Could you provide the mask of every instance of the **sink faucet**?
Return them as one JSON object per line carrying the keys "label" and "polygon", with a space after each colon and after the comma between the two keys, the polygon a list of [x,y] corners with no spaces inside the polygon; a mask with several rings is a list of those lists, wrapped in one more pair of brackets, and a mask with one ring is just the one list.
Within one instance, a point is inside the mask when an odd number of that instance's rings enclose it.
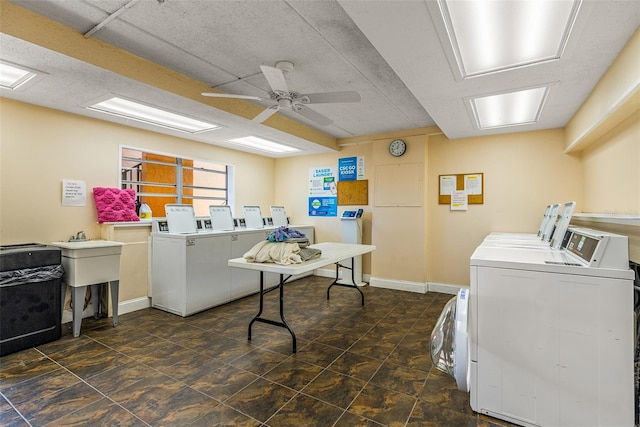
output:
{"label": "sink faucet", "polygon": [[74,236],[72,235],[69,240],[70,241],[86,241],[86,235],[84,231],[80,231]]}

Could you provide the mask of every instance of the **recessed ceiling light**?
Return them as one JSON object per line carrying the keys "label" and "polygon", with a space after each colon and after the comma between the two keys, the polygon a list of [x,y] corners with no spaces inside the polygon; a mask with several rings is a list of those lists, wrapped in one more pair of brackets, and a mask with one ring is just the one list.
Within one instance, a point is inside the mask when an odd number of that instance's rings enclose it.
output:
{"label": "recessed ceiling light", "polygon": [[166,128],[194,134],[215,129],[220,127],[219,125],[195,119],[137,102],[118,97],[112,97],[104,101],[99,102],[88,107],[88,109],[142,122]]}
{"label": "recessed ceiling light", "polygon": [[36,72],[27,69],[4,61],[0,61],[0,87],[12,90],[16,89],[37,75]]}
{"label": "recessed ceiling light", "polygon": [[253,148],[264,151],[275,153],[282,153],[299,151],[298,149],[271,141],[259,137],[253,136],[249,136],[247,137],[237,138],[229,140],[229,142]]}
{"label": "recessed ceiling light", "polygon": [[470,101],[477,125],[479,129],[487,129],[518,125],[531,124],[538,121],[549,87],[541,87],[474,98]]}
{"label": "recessed ceiling light", "polygon": [[471,1],[449,0],[437,0],[454,53],[457,64],[463,78],[476,76],[537,63],[559,59],[564,50],[582,0],[563,1],[537,0],[520,0],[506,1],[484,0]]}

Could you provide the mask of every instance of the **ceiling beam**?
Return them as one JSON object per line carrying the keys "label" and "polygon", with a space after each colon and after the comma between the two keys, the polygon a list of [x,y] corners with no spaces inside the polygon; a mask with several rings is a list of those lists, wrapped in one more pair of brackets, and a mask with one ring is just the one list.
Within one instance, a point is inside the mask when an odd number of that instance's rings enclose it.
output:
{"label": "ceiling beam", "polygon": [[[219,98],[204,98],[202,92],[222,92],[212,88],[208,85],[109,44],[94,38],[85,38],[83,34],[73,29],[4,0],[0,0],[0,29],[2,33],[9,35],[140,82],[250,120],[260,113],[264,108],[243,100]],[[264,125],[334,150],[338,150],[336,138],[280,115],[276,114],[263,123]]]}

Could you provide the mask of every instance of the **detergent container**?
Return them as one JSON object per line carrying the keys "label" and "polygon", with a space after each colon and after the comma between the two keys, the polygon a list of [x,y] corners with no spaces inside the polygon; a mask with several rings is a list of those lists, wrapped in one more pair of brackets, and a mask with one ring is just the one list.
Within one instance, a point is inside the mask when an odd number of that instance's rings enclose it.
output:
{"label": "detergent container", "polygon": [[140,219],[145,220],[151,220],[152,218],[152,211],[148,204],[146,203],[141,203],[139,211],[139,215]]}

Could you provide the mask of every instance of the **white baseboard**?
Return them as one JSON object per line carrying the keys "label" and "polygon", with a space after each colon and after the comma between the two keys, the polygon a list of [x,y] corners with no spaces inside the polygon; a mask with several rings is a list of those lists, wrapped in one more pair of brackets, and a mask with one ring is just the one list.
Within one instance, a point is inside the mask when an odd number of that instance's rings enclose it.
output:
{"label": "white baseboard", "polygon": [[379,278],[371,277],[369,282],[371,287],[377,287],[389,289],[399,290],[419,293],[423,293],[423,294],[427,292],[427,288],[426,284],[418,282],[403,281],[399,280],[383,279]]}
{"label": "white baseboard", "polygon": [[[139,310],[151,307],[151,299],[148,297],[142,297],[134,299],[125,301],[119,302],[118,307],[118,315],[122,315]],[[65,309],[62,316],[62,323],[72,322],[73,318],[71,309]],[[93,304],[89,303],[86,309],[83,311],[82,318],[92,317],[94,312],[93,309]]]}
{"label": "white baseboard", "polygon": [[135,299],[119,302],[118,307],[118,315],[122,315],[139,310],[151,307],[151,299],[148,297],[141,297]]}
{"label": "white baseboard", "polygon": [[386,279],[371,277],[369,281],[370,286],[398,290],[420,293],[436,292],[454,295],[458,293],[459,289],[467,286],[448,284],[435,283],[429,282],[425,283]]}
{"label": "white baseboard", "polygon": [[[322,269],[318,269],[314,270],[313,274],[322,277],[335,278],[335,268],[329,269],[326,268]],[[351,283],[351,278],[348,279],[344,277],[342,270],[340,270],[338,274],[338,281],[341,283]],[[362,277],[363,282],[356,285],[360,286],[364,286],[368,284],[371,276],[367,274],[363,274]]]}
{"label": "white baseboard", "polygon": [[433,283],[427,282],[428,292],[436,292],[456,295],[461,288],[468,288],[468,286],[448,284]]}
{"label": "white baseboard", "polygon": [[[63,311],[62,318],[62,323],[67,323],[72,321],[73,317],[72,310],[70,309],[66,309]],[[82,313],[82,318],[92,317],[94,312],[93,309],[93,304],[89,303]]]}
{"label": "white baseboard", "polygon": [[[314,275],[318,276],[323,277],[335,278],[335,268],[321,268],[323,269],[318,269],[314,270]],[[343,275],[341,269],[338,274],[338,278],[341,279]]]}

